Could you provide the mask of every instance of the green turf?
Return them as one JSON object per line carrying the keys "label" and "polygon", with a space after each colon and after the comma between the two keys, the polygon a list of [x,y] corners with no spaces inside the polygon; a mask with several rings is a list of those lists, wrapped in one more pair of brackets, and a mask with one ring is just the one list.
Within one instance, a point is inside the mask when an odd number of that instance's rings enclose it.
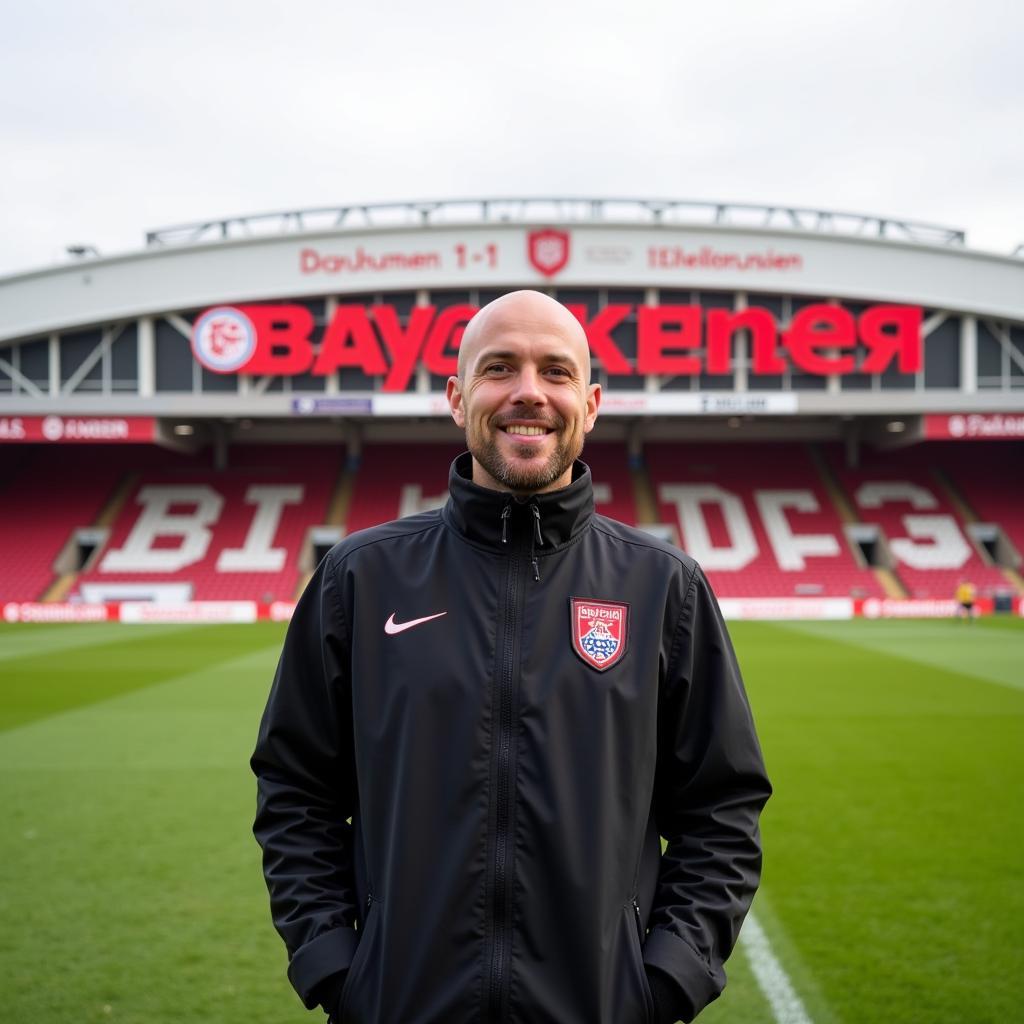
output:
{"label": "green turf", "polygon": [[1024,1019],[1024,926],[1024,865],[1024,691],[1024,621],[1002,629],[985,623],[857,621],[852,623],[740,624],[734,630],[776,793],[765,814],[765,895],[823,1003],[809,1008],[814,1020],[829,1012],[841,1021],[1004,1022]]}
{"label": "green turf", "polygon": [[[0,626],[0,799],[6,815],[0,837],[0,1020],[21,1024],[106,1021],[273,1024],[310,1020],[284,979],[284,952],[271,927],[251,823],[255,788],[246,764],[284,628],[277,625],[213,627],[22,626]],[[733,629],[776,792],[763,819],[767,867],[754,910],[812,1022],[1007,1022],[1024,1019],[1024,689],[1024,621],[736,624]],[[730,986],[700,1021],[766,1024],[774,1020],[741,946],[729,964]]]}

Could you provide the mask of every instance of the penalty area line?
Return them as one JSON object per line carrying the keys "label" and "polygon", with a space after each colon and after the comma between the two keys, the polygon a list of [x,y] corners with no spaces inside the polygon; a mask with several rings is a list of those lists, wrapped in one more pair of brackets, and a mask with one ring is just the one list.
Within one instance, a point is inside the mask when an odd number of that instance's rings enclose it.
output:
{"label": "penalty area line", "polygon": [[773,951],[767,936],[760,923],[752,912],[746,916],[738,941],[743,947],[757,982],[768,1002],[775,1020],[780,1024],[812,1024],[811,1018],[785,970]]}

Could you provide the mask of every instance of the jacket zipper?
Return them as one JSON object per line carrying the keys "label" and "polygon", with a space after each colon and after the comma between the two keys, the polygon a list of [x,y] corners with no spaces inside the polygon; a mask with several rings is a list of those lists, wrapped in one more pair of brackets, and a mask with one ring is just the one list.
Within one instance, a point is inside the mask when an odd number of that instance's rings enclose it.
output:
{"label": "jacket zipper", "polygon": [[504,984],[509,966],[511,946],[508,923],[509,896],[508,867],[511,838],[511,816],[515,782],[512,767],[515,726],[515,659],[519,565],[518,558],[513,554],[507,584],[502,666],[500,676],[495,830],[493,846],[493,891],[490,908],[492,942],[488,1007],[488,1019],[494,1023],[501,1021]]}
{"label": "jacket zipper", "polygon": [[643,991],[646,1015],[648,1021],[653,1020],[654,1006],[649,990],[643,958],[643,951],[645,934],[641,912],[635,897],[631,901],[638,938],[638,943],[637,947],[640,978],[640,983]]}
{"label": "jacket zipper", "polygon": [[[330,1014],[327,1024],[340,1024],[344,1019],[346,1009],[348,1005],[351,993],[351,982],[353,975],[351,964],[348,976],[343,986],[338,1015]],[[371,887],[367,894],[362,922],[359,927],[359,939],[360,945],[367,940],[370,918],[375,898]],[[362,962],[358,969],[362,971]]]}

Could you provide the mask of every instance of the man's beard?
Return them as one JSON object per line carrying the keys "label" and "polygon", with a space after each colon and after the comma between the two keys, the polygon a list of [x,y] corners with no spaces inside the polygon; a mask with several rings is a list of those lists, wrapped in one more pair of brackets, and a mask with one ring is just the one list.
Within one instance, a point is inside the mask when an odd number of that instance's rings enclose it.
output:
{"label": "man's beard", "polygon": [[[513,465],[509,463],[499,449],[497,436],[500,424],[491,423],[492,433],[482,438],[467,435],[467,443],[474,458],[491,477],[513,492],[522,493],[535,493],[544,489],[559,479],[580,455],[583,449],[583,432],[571,435],[565,433],[565,422],[560,417],[553,423],[543,425],[551,427],[556,436],[555,448],[547,458],[534,457],[525,462]],[[532,447],[523,445],[523,453],[527,458],[533,451]]]}

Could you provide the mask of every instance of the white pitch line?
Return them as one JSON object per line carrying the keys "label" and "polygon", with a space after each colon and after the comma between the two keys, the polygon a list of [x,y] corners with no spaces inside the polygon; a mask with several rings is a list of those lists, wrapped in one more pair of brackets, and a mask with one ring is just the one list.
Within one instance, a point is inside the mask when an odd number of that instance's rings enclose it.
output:
{"label": "white pitch line", "polygon": [[787,974],[772,949],[767,936],[752,912],[746,916],[739,938],[744,948],[757,982],[769,1004],[773,1015],[778,1024],[813,1024],[802,1001],[796,992]]}

